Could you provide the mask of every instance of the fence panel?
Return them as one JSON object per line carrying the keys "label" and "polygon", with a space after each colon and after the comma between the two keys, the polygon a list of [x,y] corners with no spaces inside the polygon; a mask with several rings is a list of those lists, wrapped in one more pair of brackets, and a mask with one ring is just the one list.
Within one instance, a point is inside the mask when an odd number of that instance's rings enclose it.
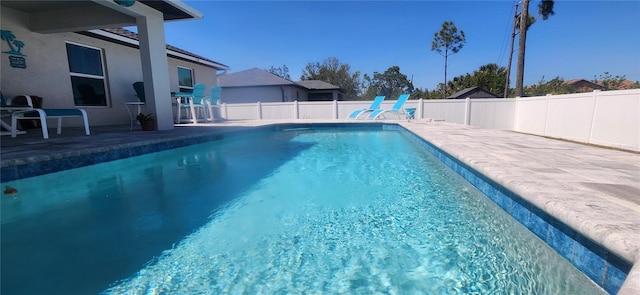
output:
{"label": "fence panel", "polygon": [[640,89],[629,91],[616,91],[598,92],[589,141],[590,143],[603,145],[640,151]]}
{"label": "fence panel", "polygon": [[228,120],[254,120],[258,119],[258,109],[256,103],[236,103],[230,104],[224,103],[221,112],[223,117]]}
{"label": "fence panel", "polygon": [[465,110],[466,100],[455,100],[451,99],[447,100],[441,99],[436,100],[424,100],[423,105],[423,118],[438,120],[443,120],[447,122],[461,124],[465,124]]}
{"label": "fence panel", "polygon": [[271,120],[287,120],[294,119],[294,110],[295,112],[294,106],[295,102],[275,102],[271,103],[261,103],[262,119]]}
{"label": "fence panel", "polygon": [[544,135],[554,137],[568,139],[581,142],[589,142],[589,131],[591,126],[591,122],[595,105],[595,98],[593,93],[581,93],[579,94],[548,96],[548,106],[545,131]]}
{"label": "fence panel", "polygon": [[335,105],[333,101],[321,101],[316,102],[299,102],[298,109],[299,107],[299,119],[334,119]]}
{"label": "fence panel", "polygon": [[485,128],[505,130],[513,130],[514,126],[514,120],[516,103],[515,99],[470,99],[469,120],[469,125]]}
{"label": "fence panel", "polygon": [[527,98],[518,98],[516,109],[516,116],[515,131],[539,135],[544,135],[545,131],[547,111],[548,104],[547,97],[529,97]]}

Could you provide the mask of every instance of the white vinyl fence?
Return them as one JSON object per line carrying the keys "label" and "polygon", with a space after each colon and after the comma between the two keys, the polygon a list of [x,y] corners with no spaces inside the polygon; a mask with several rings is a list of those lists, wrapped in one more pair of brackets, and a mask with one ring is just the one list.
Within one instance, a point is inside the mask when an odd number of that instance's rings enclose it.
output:
{"label": "white vinyl fence", "polygon": [[[640,89],[611,91],[596,91],[588,93],[507,99],[423,100],[409,100],[405,103],[404,108],[415,107],[416,109],[415,119],[430,119],[493,129],[509,130],[625,149],[636,151],[640,151]],[[221,112],[223,117],[229,120],[271,120],[344,119],[354,110],[370,107],[371,101],[351,101],[295,102],[223,104]],[[385,100],[380,108],[390,109],[396,101]],[[388,115],[389,119],[398,118],[394,115]]]}

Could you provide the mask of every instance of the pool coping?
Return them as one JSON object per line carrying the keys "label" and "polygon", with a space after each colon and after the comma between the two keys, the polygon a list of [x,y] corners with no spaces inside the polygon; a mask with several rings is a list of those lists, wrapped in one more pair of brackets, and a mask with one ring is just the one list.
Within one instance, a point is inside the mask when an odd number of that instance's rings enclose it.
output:
{"label": "pool coping", "polygon": [[[70,151],[19,159],[2,160],[2,181],[8,181],[5,176],[9,173],[19,179],[30,173],[33,176],[68,169],[169,149],[255,132],[288,126],[346,126],[355,127],[396,126],[405,130],[438,149],[447,157],[462,164],[456,171],[467,179],[487,195],[486,191],[493,187],[512,198],[526,200],[525,207],[539,215],[548,215],[568,226],[563,231],[574,231],[580,234],[580,239],[596,252],[601,244],[604,250],[614,253],[633,266],[618,294],[637,294],[640,289],[640,268],[638,263],[640,242],[631,238],[640,234],[640,220],[638,212],[606,199],[593,200],[598,205],[618,215],[627,212],[633,218],[626,228],[603,222],[602,216],[595,216],[571,209],[571,203],[558,202],[554,191],[548,189],[550,185],[536,185],[518,178],[526,171],[515,169],[515,174],[510,172],[515,168],[504,165],[495,165],[500,162],[468,153],[463,142],[458,144],[462,135],[471,138],[474,134],[481,133],[485,136],[505,140],[537,138],[536,136],[518,134],[506,131],[483,129],[468,126],[438,122],[415,121],[387,121],[365,122],[341,121],[281,122],[261,122],[245,125],[246,129],[224,132],[208,132],[132,142],[98,147],[81,151]],[[573,143],[561,142],[562,148],[571,150],[576,148],[599,149]],[[538,138],[537,144],[543,149],[551,142],[557,147],[558,143],[551,139]],[[42,169],[52,163],[58,163],[56,169]],[[472,174],[485,175],[474,180]],[[613,153],[625,153],[620,151],[609,151]],[[621,260],[612,262],[619,265]],[[570,188],[566,195],[571,195]],[[489,184],[486,188],[482,183]],[[612,219],[610,213],[607,218]]]}
{"label": "pool coping", "polygon": [[[480,158],[464,150],[472,147],[462,144],[452,144],[452,137],[469,136],[479,132],[497,133],[512,139],[525,137],[547,143],[553,140],[505,131],[483,129],[474,127],[455,125],[455,131],[448,135],[442,129],[453,124],[433,123],[419,125],[415,122],[401,122],[400,126],[426,143],[425,148],[438,157],[447,165],[452,168],[529,229],[595,281],[594,277],[606,279],[609,265],[622,266],[628,274],[617,294],[637,294],[640,290],[640,268],[638,262],[640,250],[640,240],[632,238],[640,236],[640,220],[638,212],[625,207],[623,202],[611,202],[610,196],[599,196],[602,192],[592,191],[582,202],[588,205],[601,207],[597,211],[606,211],[610,214],[605,219],[596,212],[585,212],[575,208],[576,204],[571,202],[571,190],[575,190],[576,186],[566,185],[568,181],[562,183],[567,187],[559,191],[553,188],[554,183],[536,182],[529,179],[522,179],[523,171],[515,170],[507,165],[495,165],[501,161],[487,160],[492,156]],[[605,257],[602,274],[594,274],[592,261],[576,264],[567,253],[553,246],[558,243],[558,232],[567,232],[574,235],[574,240],[578,242],[575,247],[582,246],[580,251],[588,252],[592,255]],[[528,208],[530,212],[549,222],[546,235],[538,231],[535,224],[526,224],[517,214],[523,207]],[[553,144],[567,150],[578,149],[599,149],[591,146],[559,141]],[[491,196],[503,194],[513,201],[509,204],[502,203],[499,199]],[[565,195],[556,195],[560,192],[568,193],[569,200],[562,200]],[[600,285],[611,293],[612,287],[603,285],[606,280]],[[623,151],[606,151],[614,154],[627,153]],[[587,192],[582,187],[580,193]],[[631,159],[637,155],[629,154]],[[614,254],[613,258],[607,252]]]}

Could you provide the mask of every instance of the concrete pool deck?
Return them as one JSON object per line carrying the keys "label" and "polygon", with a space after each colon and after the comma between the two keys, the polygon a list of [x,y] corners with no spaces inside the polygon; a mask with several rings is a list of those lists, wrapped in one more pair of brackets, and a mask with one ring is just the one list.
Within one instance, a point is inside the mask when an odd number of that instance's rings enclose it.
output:
{"label": "concrete pool deck", "polygon": [[[396,123],[436,146],[454,158],[467,165],[520,196],[539,209],[561,221],[576,231],[634,265],[625,282],[618,294],[640,294],[640,256],[640,154],[574,143],[507,131],[484,129],[450,123],[415,120],[387,121],[387,123]],[[177,126],[174,130],[154,132],[129,131],[129,125],[91,127],[92,136],[85,136],[80,128],[65,128],[60,136],[50,132],[50,139],[44,140],[37,129],[15,138],[4,136],[0,139],[0,158],[2,168],[137,146],[171,140],[218,134],[278,123],[330,123],[353,122],[341,120],[261,121],[229,121],[221,123]]]}

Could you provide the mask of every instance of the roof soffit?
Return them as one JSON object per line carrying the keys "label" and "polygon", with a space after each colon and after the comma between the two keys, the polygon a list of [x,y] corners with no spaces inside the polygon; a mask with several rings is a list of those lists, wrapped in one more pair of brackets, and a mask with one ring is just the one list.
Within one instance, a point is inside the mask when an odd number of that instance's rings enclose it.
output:
{"label": "roof soffit", "polygon": [[41,33],[52,33],[81,31],[93,29],[123,27],[136,25],[136,17],[144,16],[146,11],[150,8],[161,13],[165,21],[188,19],[199,19],[203,17],[201,13],[180,1],[154,1],[140,0],[131,7],[123,7],[112,1],[97,0],[65,1],[42,0],[38,1],[3,1],[0,5],[14,9],[28,14],[30,22],[30,30]]}

